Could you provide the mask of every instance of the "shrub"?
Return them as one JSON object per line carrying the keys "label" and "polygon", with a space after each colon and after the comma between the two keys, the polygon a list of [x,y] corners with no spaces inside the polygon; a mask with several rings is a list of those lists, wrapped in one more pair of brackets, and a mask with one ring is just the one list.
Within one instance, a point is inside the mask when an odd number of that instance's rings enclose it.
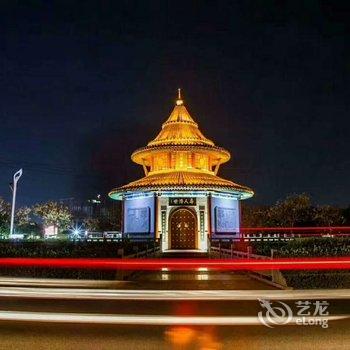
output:
{"label": "shrub", "polygon": [[326,271],[282,271],[283,275],[286,279],[287,285],[297,289],[311,289],[324,288],[328,289],[339,288],[350,288],[350,275],[349,271],[334,271],[330,272]]}
{"label": "shrub", "polygon": [[[274,257],[288,258],[309,257],[319,257],[350,256],[350,239],[339,237],[328,237],[326,238],[302,238],[293,240],[286,242],[252,242],[253,249],[256,254],[270,256],[270,250],[275,249]],[[332,271],[306,271],[281,271],[286,279],[288,285],[294,288],[300,289],[321,288],[350,288],[350,275],[349,271],[340,270]]]}
{"label": "shrub", "polygon": [[276,256],[283,257],[321,257],[344,256],[350,256],[350,238],[344,238],[328,237],[326,238],[311,238],[297,239],[290,241],[277,252],[276,251]]}

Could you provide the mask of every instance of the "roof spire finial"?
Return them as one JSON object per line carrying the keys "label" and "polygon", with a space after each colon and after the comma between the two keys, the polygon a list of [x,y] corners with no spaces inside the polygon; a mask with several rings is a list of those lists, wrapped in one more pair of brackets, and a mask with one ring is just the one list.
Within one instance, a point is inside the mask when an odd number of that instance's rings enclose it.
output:
{"label": "roof spire finial", "polygon": [[176,105],[183,105],[183,101],[181,97],[181,88],[178,88],[178,99],[176,101]]}

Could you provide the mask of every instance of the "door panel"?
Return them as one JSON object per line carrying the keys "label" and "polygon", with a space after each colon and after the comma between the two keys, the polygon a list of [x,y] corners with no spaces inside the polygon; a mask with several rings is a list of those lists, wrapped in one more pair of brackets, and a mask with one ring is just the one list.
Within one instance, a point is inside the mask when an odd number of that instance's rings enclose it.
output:
{"label": "door panel", "polygon": [[171,249],[196,249],[196,217],[194,213],[190,210],[181,208],[175,211],[172,215],[170,221],[170,227],[171,231],[170,235],[171,241]]}

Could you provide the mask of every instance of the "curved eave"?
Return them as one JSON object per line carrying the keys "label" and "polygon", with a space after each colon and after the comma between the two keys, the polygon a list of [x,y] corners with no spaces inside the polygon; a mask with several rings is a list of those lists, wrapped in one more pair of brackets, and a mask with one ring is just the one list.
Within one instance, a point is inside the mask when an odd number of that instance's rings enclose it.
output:
{"label": "curved eave", "polygon": [[133,183],[114,189],[109,193],[109,197],[116,200],[122,200],[125,195],[133,193],[142,192],[174,191],[213,191],[218,192],[235,194],[241,198],[242,200],[250,198],[254,195],[254,191],[247,187],[236,184],[232,185],[222,186],[210,184],[201,184],[175,185],[177,184],[168,185],[164,184],[154,185],[134,186]]}
{"label": "curved eave", "polygon": [[213,159],[217,159],[217,162],[213,162],[212,165],[216,165],[219,161],[221,164],[229,161],[231,157],[229,152],[222,147],[214,146],[199,144],[179,144],[177,145],[171,144],[167,145],[155,146],[148,146],[140,148],[133,152],[131,156],[132,161],[143,166],[144,162],[148,165],[150,156],[156,153],[177,151],[194,151],[206,153],[210,155]]}

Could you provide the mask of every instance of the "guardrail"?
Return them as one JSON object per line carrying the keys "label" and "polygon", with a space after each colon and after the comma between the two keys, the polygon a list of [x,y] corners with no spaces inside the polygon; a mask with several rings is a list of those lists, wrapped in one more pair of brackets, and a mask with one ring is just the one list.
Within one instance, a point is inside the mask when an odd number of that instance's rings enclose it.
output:
{"label": "guardrail", "polygon": [[[211,254],[217,254],[221,258],[231,259],[235,258],[248,260],[246,259],[263,260],[272,260],[273,250],[271,253],[271,257],[264,256],[251,253],[251,247],[247,246],[247,252],[233,250],[233,243],[230,249],[224,248],[223,249],[219,243],[219,247],[211,246]],[[282,273],[278,270],[251,270],[250,273],[251,276],[279,288],[286,289],[288,288],[286,281]]]}
{"label": "guardrail", "polygon": [[219,258],[228,258],[232,259],[233,258],[254,259],[259,259],[263,260],[270,259],[272,258],[260,255],[252,254],[249,248],[251,248],[252,247],[248,247],[248,251],[247,252],[232,250],[234,249],[221,248],[221,246],[217,247],[213,246],[211,248],[211,253],[217,253],[219,256]]}
{"label": "guardrail", "polygon": [[[151,255],[153,256],[160,252],[160,245],[154,245],[154,246],[150,248],[146,248],[145,250],[140,251],[138,250],[138,246],[135,246],[134,249],[135,253],[127,255],[121,254],[122,257],[127,258],[139,258],[146,257]],[[122,249],[124,248],[119,248]]]}
{"label": "guardrail", "polygon": [[212,234],[215,241],[241,241],[245,242],[256,241],[287,241],[299,238],[308,238],[312,237],[316,238],[333,237],[350,237],[350,227],[346,226],[334,227],[328,227],[254,227],[250,228],[244,227],[239,228],[239,231],[234,234],[227,234],[220,238],[220,234],[213,232]]}
{"label": "guardrail", "polygon": [[241,238],[244,241],[287,241],[292,240],[298,238],[308,238],[312,237],[316,238],[333,237],[350,237],[350,227],[342,226],[338,227],[332,226],[327,227],[267,227],[245,228],[240,228]]}

